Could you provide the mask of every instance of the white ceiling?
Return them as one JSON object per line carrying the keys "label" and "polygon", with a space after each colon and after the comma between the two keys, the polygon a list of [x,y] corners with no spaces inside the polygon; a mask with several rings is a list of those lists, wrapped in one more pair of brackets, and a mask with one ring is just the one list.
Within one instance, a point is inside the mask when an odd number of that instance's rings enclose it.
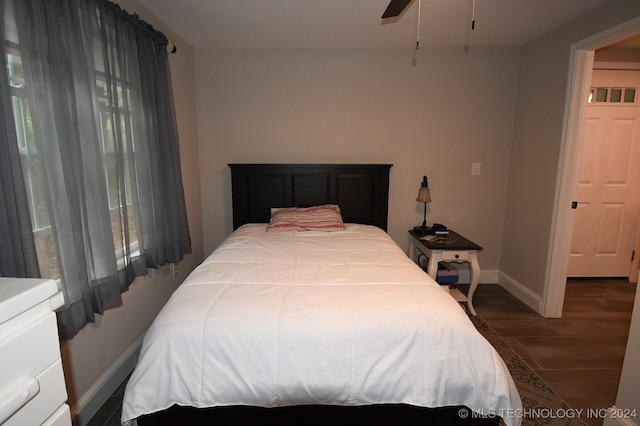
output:
{"label": "white ceiling", "polygon": [[[411,47],[415,46],[418,0],[414,0],[400,17],[383,21],[381,16],[390,0],[137,0],[145,7],[195,48],[386,48]],[[421,0],[420,46],[434,47],[477,46],[519,46],[607,1],[605,0],[476,0],[476,28],[471,32],[472,0]]]}

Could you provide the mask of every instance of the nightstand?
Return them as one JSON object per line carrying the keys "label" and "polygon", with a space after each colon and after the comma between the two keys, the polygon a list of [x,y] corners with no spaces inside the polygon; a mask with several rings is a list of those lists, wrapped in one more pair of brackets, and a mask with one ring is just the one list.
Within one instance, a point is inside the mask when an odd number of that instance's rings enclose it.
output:
{"label": "nightstand", "polygon": [[429,260],[427,268],[427,273],[435,280],[437,276],[438,263],[442,261],[461,263],[468,262],[470,266],[470,283],[468,295],[464,296],[458,289],[449,289],[448,285],[441,286],[451,293],[451,294],[458,302],[466,302],[469,310],[473,317],[477,315],[473,306],[472,299],[478,285],[480,273],[480,269],[476,254],[484,249],[482,247],[453,231],[449,230],[449,234],[436,236],[432,235],[425,235],[409,230],[411,238],[408,254],[411,259],[414,259],[416,249],[423,253]]}

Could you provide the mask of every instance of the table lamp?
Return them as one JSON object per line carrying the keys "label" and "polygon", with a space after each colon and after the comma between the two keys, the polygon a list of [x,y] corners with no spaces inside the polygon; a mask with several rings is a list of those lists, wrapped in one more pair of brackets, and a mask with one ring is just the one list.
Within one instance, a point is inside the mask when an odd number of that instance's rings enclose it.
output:
{"label": "table lamp", "polygon": [[424,215],[423,222],[421,226],[414,226],[414,232],[420,233],[423,235],[427,234],[426,217],[426,203],[431,202],[430,191],[428,185],[427,177],[423,175],[423,180],[422,180],[418,195],[416,199],[416,202],[424,203]]}

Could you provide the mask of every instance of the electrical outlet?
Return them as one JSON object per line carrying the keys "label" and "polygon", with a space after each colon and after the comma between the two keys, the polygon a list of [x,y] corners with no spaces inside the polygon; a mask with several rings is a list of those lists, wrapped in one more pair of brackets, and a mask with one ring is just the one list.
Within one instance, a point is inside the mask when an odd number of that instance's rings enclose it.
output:
{"label": "electrical outlet", "polygon": [[472,165],[471,172],[472,176],[479,176],[480,174],[481,163],[479,162],[473,162]]}
{"label": "electrical outlet", "polygon": [[171,265],[171,269],[172,277],[175,278],[177,277],[178,273],[178,263],[172,263]]}

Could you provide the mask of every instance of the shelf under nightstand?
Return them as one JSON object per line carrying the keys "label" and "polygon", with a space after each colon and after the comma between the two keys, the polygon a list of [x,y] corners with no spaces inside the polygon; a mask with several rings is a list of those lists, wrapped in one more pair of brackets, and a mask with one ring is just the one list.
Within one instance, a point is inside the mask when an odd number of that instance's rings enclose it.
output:
{"label": "shelf under nightstand", "polygon": [[442,261],[459,263],[468,262],[470,266],[470,283],[468,296],[465,296],[459,289],[455,288],[451,289],[448,285],[441,285],[449,291],[453,298],[459,302],[466,302],[469,310],[473,317],[477,315],[473,306],[473,297],[478,285],[480,273],[480,269],[477,257],[477,252],[482,251],[482,247],[467,239],[454,231],[449,230],[449,234],[434,238],[430,235],[423,235],[410,229],[409,232],[411,239],[408,254],[413,260],[416,249],[429,258],[427,269],[427,273],[435,280],[437,276],[438,263]]}

